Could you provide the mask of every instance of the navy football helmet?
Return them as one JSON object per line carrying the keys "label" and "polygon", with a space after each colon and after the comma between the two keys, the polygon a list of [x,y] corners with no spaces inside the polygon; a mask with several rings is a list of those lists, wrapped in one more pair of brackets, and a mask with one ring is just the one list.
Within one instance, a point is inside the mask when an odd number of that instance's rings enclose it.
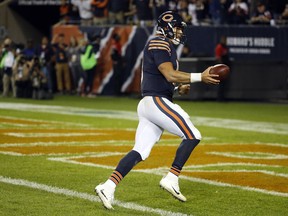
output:
{"label": "navy football helmet", "polygon": [[[186,39],[184,32],[185,28],[187,25],[183,20],[181,16],[177,13],[172,11],[166,11],[160,15],[157,21],[157,31],[164,36],[172,40],[172,42],[176,45],[180,44],[181,42],[183,45]],[[182,33],[179,33],[179,29],[182,30]]]}

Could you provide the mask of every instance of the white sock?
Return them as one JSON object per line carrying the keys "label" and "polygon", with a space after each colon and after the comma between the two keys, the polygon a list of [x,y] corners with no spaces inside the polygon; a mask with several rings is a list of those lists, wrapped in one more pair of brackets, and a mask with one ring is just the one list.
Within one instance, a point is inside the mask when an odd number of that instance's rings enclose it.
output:
{"label": "white sock", "polygon": [[116,188],[116,184],[111,180],[109,179],[103,184],[105,184],[114,189]]}
{"label": "white sock", "polygon": [[178,176],[177,176],[174,174],[170,172],[169,171],[166,177],[171,180],[174,181],[178,181]]}

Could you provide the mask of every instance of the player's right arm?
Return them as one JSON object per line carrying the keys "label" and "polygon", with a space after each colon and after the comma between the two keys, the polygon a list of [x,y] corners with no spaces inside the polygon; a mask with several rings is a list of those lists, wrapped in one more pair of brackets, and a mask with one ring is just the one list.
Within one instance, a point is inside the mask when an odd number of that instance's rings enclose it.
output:
{"label": "player's right arm", "polygon": [[217,79],[218,75],[212,74],[209,73],[211,67],[208,67],[204,72],[200,73],[188,73],[174,69],[172,63],[170,62],[165,62],[161,64],[158,67],[159,70],[167,80],[168,82],[175,83],[186,83],[201,82],[201,81],[208,84],[219,84],[220,82],[219,80],[215,79],[216,77]]}

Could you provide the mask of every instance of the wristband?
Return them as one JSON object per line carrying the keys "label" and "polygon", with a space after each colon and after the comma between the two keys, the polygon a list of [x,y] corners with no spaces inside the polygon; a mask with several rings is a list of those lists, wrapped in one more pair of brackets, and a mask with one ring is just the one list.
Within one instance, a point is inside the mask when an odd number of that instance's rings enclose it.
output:
{"label": "wristband", "polygon": [[190,83],[199,82],[203,81],[202,80],[202,74],[200,73],[191,73],[190,76]]}

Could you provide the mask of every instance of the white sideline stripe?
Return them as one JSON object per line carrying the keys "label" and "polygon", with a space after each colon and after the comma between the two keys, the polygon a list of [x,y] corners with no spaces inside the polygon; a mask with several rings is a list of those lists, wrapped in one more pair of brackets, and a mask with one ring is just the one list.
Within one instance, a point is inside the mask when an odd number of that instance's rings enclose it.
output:
{"label": "white sideline stripe", "polygon": [[244,169],[234,170],[200,170],[194,169],[196,170],[189,170],[185,171],[188,172],[192,173],[194,172],[211,173],[215,173],[213,172],[222,173],[220,172],[225,173],[261,173],[273,176],[288,178],[288,174],[278,173],[273,171],[261,170],[248,170]]}
{"label": "white sideline stripe", "polygon": [[[236,158],[256,159],[266,160],[269,159],[287,159],[288,157],[288,155],[275,154],[271,153],[257,152],[207,152],[206,154],[221,156]],[[242,154],[246,154],[249,153],[252,155],[244,155]]]}
{"label": "white sideline stripe", "polygon": [[227,166],[244,166],[261,167],[270,167],[279,168],[284,167],[286,166],[274,165],[259,164],[249,163],[216,163],[212,164],[208,164],[198,165],[185,166],[185,170],[189,169],[198,168],[212,167]]}
{"label": "white sideline stripe", "polygon": [[17,137],[63,137],[80,136],[90,136],[105,135],[105,133],[70,133],[52,133],[48,132],[50,133],[4,133],[5,135]]}
{"label": "white sideline stripe", "polygon": [[201,117],[193,117],[192,119],[194,124],[196,125],[200,125],[213,127],[217,127],[231,129],[241,130],[246,131],[250,131],[266,133],[280,134],[284,134],[287,135],[288,133],[288,124],[283,123],[263,122],[250,121],[246,120],[228,119],[219,118]]}
{"label": "white sideline stripe", "polygon": [[[1,118],[15,120],[29,121],[37,123],[49,124],[54,123],[52,124],[68,125],[72,125],[87,127],[89,126],[89,124],[77,123],[64,122],[60,121],[44,120],[39,120],[28,118],[17,117],[7,116],[2,116],[0,115]],[[19,124],[22,125],[24,126],[25,125],[23,124]],[[26,127],[28,125],[26,124],[25,124]],[[48,126],[46,125],[45,125],[46,127]],[[1,103],[0,106],[1,108]],[[38,124],[37,126],[39,126]]]}
{"label": "white sideline stripe", "polygon": [[[0,109],[17,110],[21,111],[34,112],[51,113],[68,115],[79,116],[86,116],[107,118],[111,118],[133,120],[138,120],[137,113],[135,112],[124,111],[110,110],[106,110],[92,109],[72,107],[59,106],[39,105],[28,104],[22,103],[0,103]],[[191,119],[195,125],[199,125],[213,127],[223,128],[255,132],[268,133],[288,135],[288,124],[284,123],[263,122],[243,120],[231,119],[216,118],[204,117],[196,117],[192,116]],[[124,88],[125,84],[121,87]]]}
{"label": "white sideline stripe", "polygon": [[[110,145],[108,144],[113,144],[113,146],[130,146],[134,144],[134,141],[124,140],[108,140],[106,141],[97,141],[97,143],[94,141],[83,142],[81,141],[77,142],[73,141],[69,142],[41,142],[23,143],[8,143],[0,144],[0,147],[9,147],[28,146],[66,146],[79,145],[84,146],[82,145],[89,146],[102,146],[103,144]],[[1,150],[0,152],[1,154]]]}
{"label": "white sideline stripe", "polygon": [[[99,198],[95,195],[91,195],[86,193],[74,191],[69,189],[61,188],[38,183],[29,181],[22,179],[15,179],[2,176],[0,176],[0,182],[19,186],[23,186],[39,190],[44,191],[51,193],[63,195],[74,197],[86,200],[93,202],[101,202]],[[160,215],[179,216],[186,216],[186,214],[179,213],[175,212],[167,211],[160,209],[156,208],[152,208],[144,206],[129,202],[124,202],[117,200],[115,200],[115,205],[128,209],[130,209],[144,212],[155,213]],[[96,212],[96,207],[95,209],[95,214]]]}
{"label": "white sideline stripe", "polygon": [[[5,143],[1,144],[0,142],[0,147],[7,147],[28,146],[60,146],[69,145],[67,146],[74,145],[79,145],[79,144],[87,146],[99,146],[104,144],[106,145],[113,144],[113,146],[127,146],[134,145],[135,141],[133,140],[107,140],[103,141],[96,141],[98,142],[92,141],[87,141],[85,142],[81,141],[77,142],[73,141],[69,142],[70,141],[56,142],[41,142],[21,143]],[[220,145],[230,145],[228,146],[234,145],[238,145],[236,146],[243,145],[262,145],[266,146],[279,147],[288,148],[288,145],[284,144],[274,143],[257,143],[247,144],[245,143],[241,144],[221,143],[217,143],[209,144],[211,143],[206,143],[204,144],[200,144],[206,146],[213,145],[211,146]],[[162,145],[169,146],[178,146],[179,144],[179,139],[166,139],[162,138],[161,143],[158,143],[157,146],[164,146]],[[175,144],[165,144],[168,142],[175,142]]]}

